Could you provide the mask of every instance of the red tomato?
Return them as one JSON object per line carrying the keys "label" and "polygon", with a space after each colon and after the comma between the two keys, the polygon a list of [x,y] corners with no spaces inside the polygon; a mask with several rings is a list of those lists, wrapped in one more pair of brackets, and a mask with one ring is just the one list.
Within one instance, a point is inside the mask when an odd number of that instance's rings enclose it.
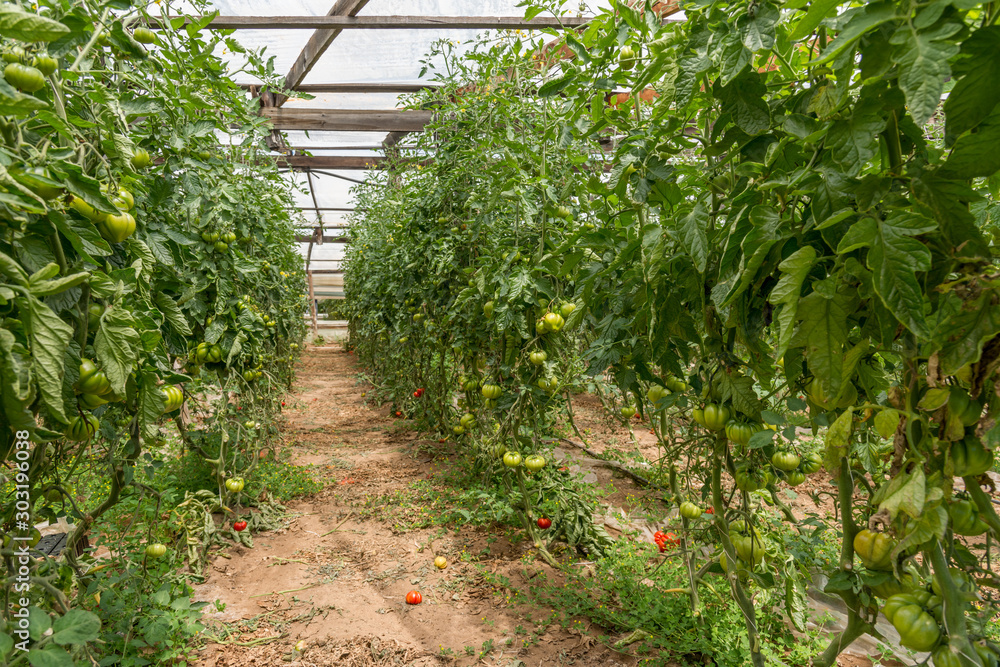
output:
{"label": "red tomato", "polygon": [[714,509],[715,508],[709,507],[706,509],[706,513],[710,514],[714,514]]}
{"label": "red tomato", "polygon": [[284,407],[286,404],[287,403],[283,402],[280,404]]}
{"label": "red tomato", "polygon": [[247,525],[247,521],[236,521],[233,525],[234,531],[241,532],[246,529]]}
{"label": "red tomato", "polygon": [[401,411],[396,411],[395,414],[396,417],[401,417],[402,415]]}
{"label": "red tomato", "polygon": [[667,543],[673,546],[679,546],[681,541],[679,537],[673,532],[669,532],[665,535]]}
{"label": "red tomato", "polygon": [[406,594],[405,600],[407,604],[414,605],[419,605],[422,601],[422,596],[420,592],[416,591],[411,591]]}
{"label": "red tomato", "polygon": [[541,529],[548,529],[552,524],[552,520],[546,517],[542,517],[537,520],[537,526]]}

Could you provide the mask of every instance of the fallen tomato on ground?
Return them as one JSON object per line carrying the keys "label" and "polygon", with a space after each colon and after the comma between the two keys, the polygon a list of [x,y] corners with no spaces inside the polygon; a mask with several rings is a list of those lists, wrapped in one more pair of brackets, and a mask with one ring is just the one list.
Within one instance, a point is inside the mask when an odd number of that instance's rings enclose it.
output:
{"label": "fallen tomato on ground", "polygon": [[422,596],[420,592],[416,591],[411,591],[406,594],[405,600],[407,604],[414,605],[419,605],[422,601]]}
{"label": "fallen tomato on ground", "polygon": [[237,532],[241,532],[247,528],[247,521],[238,521],[233,523],[233,529]]}

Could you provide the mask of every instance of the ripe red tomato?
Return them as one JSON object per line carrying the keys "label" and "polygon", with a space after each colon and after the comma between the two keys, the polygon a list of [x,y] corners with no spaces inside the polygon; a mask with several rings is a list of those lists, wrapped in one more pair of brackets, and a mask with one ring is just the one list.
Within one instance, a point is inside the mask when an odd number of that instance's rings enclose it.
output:
{"label": "ripe red tomato", "polygon": [[247,522],[242,520],[234,522],[233,527],[236,532],[241,532],[247,528]]}
{"label": "ripe red tomato", "polygon": [[284,407],[286,404],[287,403],[283,402],[280,404]]}
{"label": "ripe red tomato", "polygon": [[400,417],[402,416],[402,412],[400,411],[396,411],[395,414],[396,417]]}
{"label": "ripe red tomato", "polygon": [[537,520],[537,524],[540,529],[547,529],[551,527],[552,523],[551,519],[546,517],[542,517]]}
{"label": "ripe red tomato", "polygon": [[714,514],[714,509],[715,508],[709,507],[704,511],[709,514]]}
{"label": "ripe red tomato", "polygon": [[419,605],[422,601],[422,596],[420,592],[416,591],[411,591],[406,594],[405,600],[407,604],[414,605]]}
{"label": "ripe red tomato", "polygon": [[666,535],[666,540],[667,544],[674,546],[679,546],[681,542],[680,538],[676,534],[672,532],[668,532]]}

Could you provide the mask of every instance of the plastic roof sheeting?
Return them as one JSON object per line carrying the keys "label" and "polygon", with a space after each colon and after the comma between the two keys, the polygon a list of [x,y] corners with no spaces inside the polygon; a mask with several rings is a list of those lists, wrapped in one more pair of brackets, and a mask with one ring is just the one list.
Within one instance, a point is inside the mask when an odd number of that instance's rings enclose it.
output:
{"label": "plastic roof sheeting", "polygon": [[[343,30],[305,76],[304,84],[343,83],[418,83],[423,61],[436,41],[446,39],[462,44],[485,30],[443,28],[415,30]],[[347,212],[316,211],[309,208],[352,208],[354,203],[349,190],[356,184],[335,176],[364,181],[369,171],[322,170],[328,173],[312,172],[312,189],[305,173],[290,171],[288,177],[303,191],[296,194],[296,205],[301,206],[307,234],[320,222],[326,227],[346,224]],[[370,0],[358,15],[457,16],[523,16],[524,10],[516,0]],[[386,132],[322,132],[286,131],[286,143],[291,148],[308,150],[315,155],[379,155]],[[266,49],[264,58],[274,58],[274,70],[281,75],[287,73],[312,35],[314,30],[247,29],[236,31],[235,38],[247,49]],[[222,16],[325,16],[337,0],[214,0],[213,6]],[[381,93],[316,94],[313,99],[291,98],[284,103],[285,108],[310,108],[380,110],[397,108],[400,95]],[[342,256],[343,244],[328,244],[313,248],[312,269],[338,268],[339,262],[329,262]],[[589,0],[582,9],[586,16],[608,5],[607,0]],[[230,71],[238,71],[244,64],[239,54],[223,53],[222,57],[230,62]],[[258,83],[245,73],[240,72],[233,78],[240,83]],[[566,3],[566,9],[577,9],[576,3]],[[344,230],[331,230],[327,234],[340,235]],[[307,244],[302,244],[303,257],[307,251]]]}

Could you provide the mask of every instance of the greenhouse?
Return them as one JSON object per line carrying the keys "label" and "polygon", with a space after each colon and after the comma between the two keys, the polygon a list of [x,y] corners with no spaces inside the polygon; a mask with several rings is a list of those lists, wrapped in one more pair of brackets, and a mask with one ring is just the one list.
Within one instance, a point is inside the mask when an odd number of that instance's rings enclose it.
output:
{"label": "greenhouse", "polygon": [[0,646],[2,667],[274,666],[869,666],[998,667],[1000,663],[1000,460],[1000,29],[1000,3],[969,0],[846,2],[835,0],[414,0],[155,0],[15,0],[0,6],[0,462],[0,550],[5,574]]}

